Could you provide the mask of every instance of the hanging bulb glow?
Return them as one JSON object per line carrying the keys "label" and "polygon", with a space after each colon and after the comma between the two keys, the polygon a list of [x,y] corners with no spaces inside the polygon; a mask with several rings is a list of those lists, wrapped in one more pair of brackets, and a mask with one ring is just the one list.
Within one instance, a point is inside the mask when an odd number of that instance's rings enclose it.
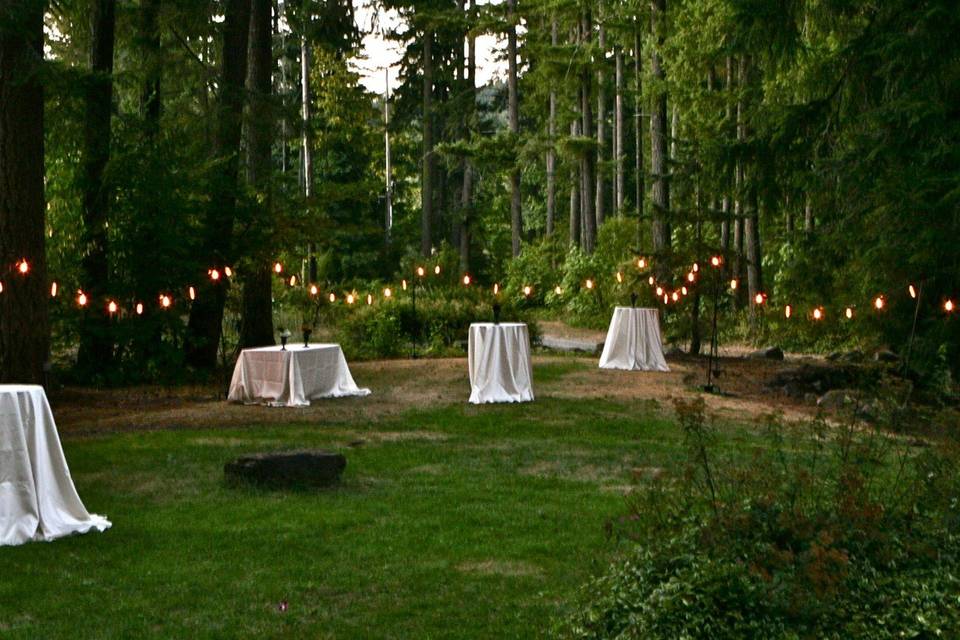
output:
{"label": "hanging bulb glow", "polygon": [[943,307],[946,312],[951,313],[953,312],[955,308],[955,304],[953,300],[949,299],[944,302],[944,303]]}
{"label": "hanging bulb glow", "polygon": [[346,300],[347,304],[350,305],[354,304],[355,300],[355,296],[351,293],[347,295]]}
{"label": "hanging bulb glow", "polygon": [[110,300],[107,305],[107,309],[109,314],[113,315],[113,314],[117,313],[118,309],[118,306],[116,302],[112,300]]}
{"label": "hanging bulb glow", "polygon": [[695,280],[695,275],[693,272],[689,272],[687,278],[688,282],[689,282],[693,283]]}
{"label": "hanging bulb glow", "polygon": [[368,306],[373,304],[373,298],[371,294],[368,294],[366,298]]}
{"label": "hanging bulb glow", "polygon": [[55,280],[51,284],[51,297],[57,297],[58,291],[58,284]]}
{"label": "hanging bulb glow", "polygon": [[336,301],[336,297],[334,293],[331,292],[328,297],[329,301],[329,302],[333,303]]}
{"label": "hanging bulb glow", "polygon": [[764,304],[765,300],[765,297],[763,293],[759,292],[755,295],[755,296],[754,300],[755,304],[760,305]]}
{"label": "hanging bulb glow", "polygon": [[494,295],[498,295],[500,290],[499,284],[497,283],[496,282],[493,286],[493,293]]}
{"label": "hanging bulb glow", "polygon": [[853,310],[850,306],[845,309],[845,317],[848,319],[852,319],[854,314],[853,315]]}
{"label": "hanging bulb glow", "polygon": [[671,295],[671,299],[675,302],[677,302],[679,299],[679,295],[675,290]]}
{"label": "hanging bulb glow", "polygon": [[172,303],[172,299],[167,295],[161,295],[159,299],[161,306],[165,309],[169,308]]}
{"label": "hanging bulb glow", "polygon": [[16,264],[18,272],[22,275],[27,275],[30,269],[30,266],[28,262],[24,257]]}
{"label": "hanging bulb glow", "polygon": [[144,307],[142,303],[137,303],[135,309],[137,315],[142,315],[144,310]]}
{"label": "hanging bulb glow", "polygon": [[471,279],[469,274],[465,274],[462,279],[463,285],[465,286],[469,286],[471,282]]}
{"label": "hanging bulb glow", "polygon": [[406,279],[403,279],[402,282],[402,288],[405,292],[407,289],[407,283]]}
{"label": "hanging bulb glow", "polygon": [[4,292],[3,291],[3,284],[1,280],[0,282],[0,293]]}
{"label": "hanging bulb glow", "polygon": [[190,285],[188,292],[190,300],[193,301],[196,299],[196,291],[194,287]]}
{"label": "hanging bulb glow", "polygon": [[735,278],[730,281],[730,286],[731,290],[736,290],[738,286],[738,282]]}
{"label": "hanging bulb glow", "polygon": [[81,307],[87,306],[88,300],[86,294],[79,290],[77,298],[77,304]]}
{"label": "hanging bulb glow", "polygon": [[885,300],[883,296],[877,296],[874,301],[874,306],[878,311],[883,309],[885,305]]}
{"label": "hanging bulb glow", "polygon": [[917,292],[913,284],[909,284],[908,290],[909,294],[912,299],[916,299],[917,297]]}
{"label": "hanging bulb glow", "polygon": [[664,293],[663,287],[659,286],[656,289],[656,294],[658,297],[663,295]]}
{"label": "hanging bulb glow", "polygon": [[280,262],[276,262],[273,268],[275,273],[279,275],[280,274],[281,274],[283,270],[283,266]]}
{"label": "hanging bulb glow", "polygon": [[699,271],[699,264],[695,262],[693,265],[692,270],[695,273]]}
{"label": "hanging bulb glow", "polygon": [[316,284],[310,286],[309,292],[311,296],[315,296],[319,294],[319,290]]}
{"label": "hanging bulb glow", "polygon": [[788,320],[791,317],[792,313],[792,308],[789,304],[785,306],[784,311],[785,316]]}
{"label": "hanging bulb glow", "polygon": [[623,281],[623,276],[622,272],[618,271],[616,275],[616,278],[618,283],[622,283]]}
{"label": "hanging bulb glow", "polygon": [[390,288],[388,287],[384,289],[384,296],[385,298],[389,298],[392,296],[392,292]]}
{"label": "hanging bulb glow", "polygon": [[594,283],[592,279],[587,279],[585,283],[587,289],[593,289],[594,285]]}
{"label": "hanging bulb glow", "polygon": [[297,276],[295,275],[291,275],[291,276],[288,282],[289,282],[289,286],[293,287],[296,286],[297,282]]}
{"label": "hanging bulb glow", "polygon": [[821,308],[818,307],[813,310],[813,319],[818,321],[823,319],[823,312]]}
{"label": "hanging bulb glow", "polygon": [[220,280],[220,272],[216,269],[211,269],[209,272],[210,279],[215,282]]}
{"label": "hanging bulb glow", "polygon": [[231,277],[233,276],[233,272],[231,268],[232,267],[227,266],[225,267],[224,268],[224,273],[227,277]]}
{"label": "hanging bulb glow", "polygon": [[714,267],[719,267],[722,263],[722,258],[719,256],[713,256],[711,259],[711,265]]}
{"label": "hanging bulb glow", "polygon": [[638,268],[642,269],[646,267],[646,260],[643,258],[639,258],[637,264]]}
{"label": "hanging bulb glow", "polygon": [[525,297],[529,297],[531,295],[532,291],[532,287],[529,285],[525,285],[523,288],[523,293]]}
{"label": "hanging bulb glow", "polygon": [[416,270],[416,272],[419,277],[423,277],[425,274],[425,270],[422,266],[418,266]]}
{"label": "hanging bulb glow", "polygon": [[441,273],[441,269],[440,265],[436,265],[434,269],[434,271],[435,275],[439,275]]}
{"label": "hanging bulb glow", "polygon": [[681,289],[681,291],[682,295],[686,296],[688,294],[688,290],[686,286],[682,286]]}
{"label": "hanging bulb glow", "polygon": [[554,290],[554,293],[558,296],[562,295],[562,288],[558,285],[557,285]]}
{"label": "hanging bulb glow", "polygon": [[654,276],[650,276],[648,279],[648,284],[651,286],[653,286],[655,282],[655,280]]}
{"label": "hanging bulb glow", "polygon": [[669,302],[669,297],[665,292],[663,295],[663,300],[664,304],[668,304]]}

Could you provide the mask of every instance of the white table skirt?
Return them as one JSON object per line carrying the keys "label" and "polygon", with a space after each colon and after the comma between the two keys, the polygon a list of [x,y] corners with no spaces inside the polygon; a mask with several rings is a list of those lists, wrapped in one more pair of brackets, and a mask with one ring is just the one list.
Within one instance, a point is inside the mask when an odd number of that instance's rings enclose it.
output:
{"label": "white table skirt", "polygon": [[369,395],[370,389],[358,388],[351,374],[340,346],[336,344],[312,344],[305,348],[302,344],[289,344],[285,350],[278,346],[274,346],[244,350],[238,359],[233,375],[228,396],[230,401],[252,404],[261,403],[277,406],[301,407],[310,405],[311,400],[322,398]]}
{"label": "white table skirt", "polygon": [[534,400],[529,335],[527,325],[523,323],[473,323],[469,329],[468,364],[471,387],[470,403],[477,404],[497,402],[525,402]]}
{"label": "white table skirt", "polygon": [[599,366],[605,369],[637,370],[646,371],[669,371],[663,352],[658,310],[651,308],[616,307],[610,323]]}
{"label": "white table skirt", "polygon": [[104,531],[112,524],[104,517],[88,513],[76,491],[62,450],[54,419],[42,387],[30,385],[0,385],[0,545],[16,545],[35,540],[49,541],[71,534],[85,533],[93,529]]}

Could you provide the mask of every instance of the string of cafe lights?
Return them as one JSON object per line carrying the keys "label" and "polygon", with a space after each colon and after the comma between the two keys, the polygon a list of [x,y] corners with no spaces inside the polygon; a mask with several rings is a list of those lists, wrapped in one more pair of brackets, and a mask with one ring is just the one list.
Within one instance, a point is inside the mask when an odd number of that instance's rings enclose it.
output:
{"label": "string of cafe lights", "polygon": [[[651,262],[641,256],[632,264],[647,277],[646,282],[657,301],[665,306],[678,304],[692,293],[700,278],[701,270],[698,263],[694,263],[684,276],[681,287],[666,286],[649,273]],[[311,299],[322,300],[322,292],[330,304],[343,303],[348,306],[372,305],[379,300],[386,302],[396,297],[397,288],[385,286],[378,297],[372,293],[359,294],[355,290],[337,295],[336,291],[323,292],[317,284],[311,283],[306,288]],[[142,316],[147,309],[143,300],[132,301],[126,308],[115,298],[107,296],[102,302],[104,311],[111,317],[122,315],[125,309],[132,310],[136,316]],[[31,263],[25,258],[21,258],[0,277],[0,294],[4,293],[4,280],[11,277],[28,278],[32,272]],[[215,285],[233,277],[236,272],[229,266],[208,268],[206,277]],[[282,262],[276,261],[272,267],[272,272],[291,288],[302,284],[295,274],[285,276]],[[160,292],[156,297],[156,305],[163,311],[172,309],[177,301],[172,292]],[[78,308],[90,308],[93,302],[83,287],[77,287],[74,301]],[[828,314],[825,305],[815,305],[805,316],[816,322],[826,321]],[[889,295],[881,292],[872,299],[870,306],[875,312],[883,312],[888,306]],[[949,316],[957,310],[957,302],[950,296],[941,300],[938,307]],[[780,309],[786,321],[797,317],[799,309],[789,302]],[[758,307],[769,307],[768,294],[758,291],[750,302]],[[844,306],[839,316],[847,320],[853,320],[859,315],[855,305]],[[197,285],[188,285],[183,292],[189,304],[197,300],[198,293]],[[537,285],[525,283],[517,293],[527,300],[532,296]],[[910,298],[919,302],[921,291],[919,286],[912,283],[905,288]],[[62,286],[56,279],[50,282],[50,298],[60,298]],[[598,287],[598,281],[591,276],[583,281],[582,288],[590,292]],[[458,280],[463,287],[479,286],[468,272]],[[498,282],[493,282],[491,290],[496,299],[507,292]],[[710,266],[718,271],[723,265],[723,257],[714,255],[710,260]],[[428,268],[420,265],[413,271],[420,282],[427,276]],[[731,278],[726,286],[732,294],[741,286],[737,278]],[[614,276],[619,287],[624,285],[627,276],[619,269]],[[402,278],[399,291],[408,291],[414,283]],[[560,283],[553,287],[554,296],[560,297],[565,293]],[[441,276],[441,266],[437,263],[432,270],[435,276]]]}

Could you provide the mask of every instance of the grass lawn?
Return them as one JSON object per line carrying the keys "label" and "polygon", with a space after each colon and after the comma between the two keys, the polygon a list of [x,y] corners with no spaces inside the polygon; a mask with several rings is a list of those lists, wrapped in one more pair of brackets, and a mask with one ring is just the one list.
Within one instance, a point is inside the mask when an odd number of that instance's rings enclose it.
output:
{"label": "grass lawn", "polygon": [[[78,490],[90,510],[108,516],[115,525],[109,532],[0,549],[0,635],[4,638],[280,637],[326,638],[505,638],[549,636],[553,622],[567,611],[582,583],[609,563],[616,546],[604,535],[604,522],[625,512],[624,497],[636,468],[675,465],[681,444],[679,429],[644,401],[576,400],[545,397],[526,405],[473,407],[465,404],[417,409],[369,422],[361,418],[322,423],[158,431],[65,437],[63,443]],[[333,448],[345,451],[349,462],[340,488],[323,492],[286,493],[230,488],[223,481],[222,464],[241,453],[305,447]],[[558,379],[577,366],[560,361],[537,365],[537,380]],[[749,434],[733,430],[727,446],[738,447]],[[362,398],[331,401],[361,405]],[[278,611],[280,601],[290,602],[286,612]]]}

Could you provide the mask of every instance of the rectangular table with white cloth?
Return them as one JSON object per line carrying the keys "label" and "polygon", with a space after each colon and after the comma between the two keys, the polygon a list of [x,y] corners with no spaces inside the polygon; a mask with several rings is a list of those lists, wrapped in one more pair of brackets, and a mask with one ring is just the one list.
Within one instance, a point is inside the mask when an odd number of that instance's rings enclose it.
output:
{"label": "rectangular table with white cloth", "polygon": [[636,371],[669,371],[663,352],[658,310],[651,308],[616,307],[610,323],[599,366],[605,369],[616,369]]}
{"label": "rectangular table with white cloth", "polygon": [[228,396],[230,401],[252,404],[261,403],[273,406],[303,407],[310,406],[310,400],[351,396],[365,396],[370,393],[370,389],[358,388],[351,374],[341,348],[336,344],[311,344],[307,346],[299,345],[294,346],[288,345],[285,350],[278,346],[263,347],[243,350],[235,366]]}
{"label": "rectangular table with white cloth", "polygon": [[529,335],[527,325],[523,323],[473,323],[470,327],[468,345],[468,365],[471,388],[470,403],[476,404],[500,402],[526,402],[534,400]]}
{"label": "rectangular table with white cloth", "polygon": [[93,529],[104,531],[112,525],[105,517],[88,513],[77,493],[65,459],[52,413],[42,387],[31,385],[0,385],[0,545],[17,545],[31,541],[48,541],[68,535],[85,533]]}

